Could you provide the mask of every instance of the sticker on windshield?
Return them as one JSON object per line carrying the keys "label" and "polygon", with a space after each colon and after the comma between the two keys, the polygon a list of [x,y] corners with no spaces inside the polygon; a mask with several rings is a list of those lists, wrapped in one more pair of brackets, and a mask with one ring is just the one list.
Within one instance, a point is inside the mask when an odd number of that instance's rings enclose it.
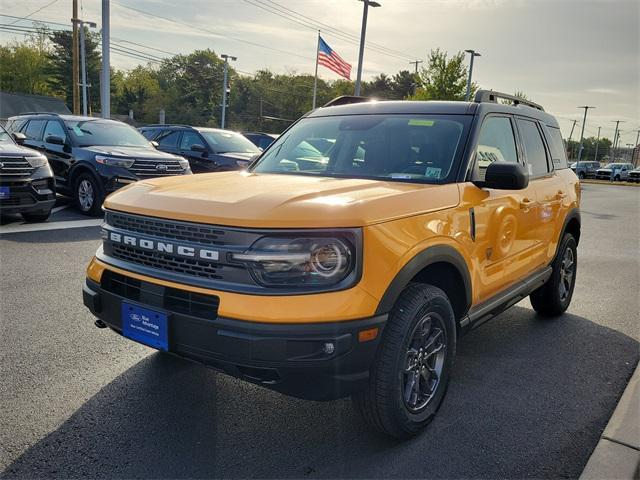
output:
{"label": "sticker on windshield", "polygon": [[440,168],[432,167],[428,167],[426,168],[425,177],[428,178],[439,179],[442,169]]}
{"label": "sticker on windshield", "polygon": [[78,136],[84,136],[84,132],[83,131],[78,125],[74,125],[72,128],[73,132]]}
{"label": "sticker on windshield", "polygon": [[434,124],[434,120],[413,119],[409,119],[408,125],[413,126],[433,126]]}

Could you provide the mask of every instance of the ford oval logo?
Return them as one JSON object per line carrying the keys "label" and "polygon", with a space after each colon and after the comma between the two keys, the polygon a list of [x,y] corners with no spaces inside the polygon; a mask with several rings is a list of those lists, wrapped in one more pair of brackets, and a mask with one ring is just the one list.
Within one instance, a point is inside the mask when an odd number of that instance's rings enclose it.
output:
{"label": "ford oval logo", "polygon": [[159,171],[166,171],[168,170],[168,166],[165,164],[157,164],[155,168]]}

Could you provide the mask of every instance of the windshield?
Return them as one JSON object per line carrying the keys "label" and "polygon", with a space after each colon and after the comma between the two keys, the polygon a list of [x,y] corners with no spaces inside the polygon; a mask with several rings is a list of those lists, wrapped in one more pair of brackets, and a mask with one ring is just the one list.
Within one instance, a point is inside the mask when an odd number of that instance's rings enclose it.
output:
{"label": "windshield", "polygon": [[126,124],[117,122],[100,120],[87,120],[83,121],[66,121],[65,123],[71,135],[79,147],[94,146],[119,146],[142,147],[149,147],[150,143],[134,128]]}
{"label": "windshield", "polygon": [[469,116],[457,115],[357,115],[308,118],[302,120],[274,143],[256,165],[251,170],[258,173],[273,173],[355,178],[366,178],[431,183],[441,183],[454,173],[452,168],[462,149],[469,120]]}
{"label": "windshield", "polygon": [[7,133],[5,129],[2,127],[0,127],[0,144],[12,144],[14,143],[9,133]]}
{"label": "windshield", "polygon": [[260,153],[260,149],[245,137],[234,132],[205,130],[200,130],[200,132],[205,139],[209,144],[215,153],[226,153],[230,152],[237,153],[248,153],[255,154]]}

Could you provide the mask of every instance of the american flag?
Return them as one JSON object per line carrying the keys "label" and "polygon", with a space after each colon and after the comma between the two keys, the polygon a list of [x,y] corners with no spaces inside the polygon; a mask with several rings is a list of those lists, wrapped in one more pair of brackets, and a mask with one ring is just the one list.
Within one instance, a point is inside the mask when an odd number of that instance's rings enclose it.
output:
{"label": "american flag", "polygon": [[326,42],[320,37],[318,45],[318,64],[325,66],[339,75],[350,80],[351,65],[345,62],[336,52],[332,50]]}

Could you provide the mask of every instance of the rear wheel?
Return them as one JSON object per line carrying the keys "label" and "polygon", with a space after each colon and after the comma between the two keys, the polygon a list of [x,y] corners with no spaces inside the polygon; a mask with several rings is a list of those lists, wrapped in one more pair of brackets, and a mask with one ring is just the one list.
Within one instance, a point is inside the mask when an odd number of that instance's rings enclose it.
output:
{"label": "rear wheel", "polygon": [[390,315],[384,330],[380,345],[370,372],[369,384],[367,389],[354,395],[353,400],[356,407],[367,422],[376,429],[386,434],[399,438],[407,438],[420,432],[434,417],[446,393],[456,348],[456,331],[454,314],[448,298],[442,290],[431,285],[411,284],[401,295]]}
{"label": "rear wheel", "polygon": [[575,239],[570,233],[564,235],[557,256],[552,265],[553,272],[550,278],[544,285],[533,292],[530,296],[531,303],[535,311],[544,316],[551,317],[558,316],[565,312],[570,304],[575,285],[577,269],[577,247]]}
{"label": "rear wheel", "polygon": [[101,184],[99,183],[94,175],[85,172],[77,176],[75,183],[75,200],[80,212],[86,215],[96,216],[100,213],[102,204],[104,199],[104,190]]}
{"label": "rear wheel", "polygon": [[618,175],[617,174],[614,178],[614,181],[620,181],[621,179],[622,178]]}

